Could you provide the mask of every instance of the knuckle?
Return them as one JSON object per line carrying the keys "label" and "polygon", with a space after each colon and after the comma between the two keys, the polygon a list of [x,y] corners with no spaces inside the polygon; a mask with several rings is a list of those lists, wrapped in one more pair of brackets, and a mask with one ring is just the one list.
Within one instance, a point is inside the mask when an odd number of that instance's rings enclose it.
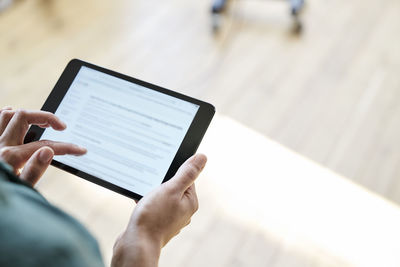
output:
{"label": "knuckle", "polygon": [[6,107],[4,107],[0,109],[0,114],[10,109]]}
{"label": "knuckle", "polygon": [[39,140],[41,141],[37,141],[39,142],[41,146],[49,146],[53,145],[53,142],[49,140]]}
{"label": "knuckle", "polygon": [[197,212],[199,208],[199,202],[197,198],[198,197],[195,197],[192,202],[193,213]]}
{"label": "knuckle", "polygon": [[27,115],[27,111],[24,109],[18,109],[17,111],[16,109],[15,115],[18,119],[22,119],[23,118]]}
{"label": "knuckle", "polygon": [[4,159],[5,160],[10,159],[12,156],[12,149],[9,147],[4,147],[0,149],[0,158]]}
{"label": "knuckle", "polygon": [[4,120],[10,118],[14,112],[9,110],[5,110],[1,112],[0,115],[1,120]]}
{"label": "knuckle", "polygon": [[195,167],[192,166],[194,165],[190,165],[185,171],[185,176],[187,176],[187,178],[191,179],[195,179],[197,176],[198,171],[197,171]]}
{"label": "knuckle", "polygon": [[195,213],[198,211],[199,207],[198,203],[196,202],[192,204],[192,212]]}
{"label": "knuckle", "polygon": [[184,227],[188,226],[191,222],[191,219],[190,219],[185,223]]}
{"label": "knuckle", "polygon": [[198,164],[192,163],[190,165],[192,169],[194,169],[198,174],[201,170],[201,168]]}

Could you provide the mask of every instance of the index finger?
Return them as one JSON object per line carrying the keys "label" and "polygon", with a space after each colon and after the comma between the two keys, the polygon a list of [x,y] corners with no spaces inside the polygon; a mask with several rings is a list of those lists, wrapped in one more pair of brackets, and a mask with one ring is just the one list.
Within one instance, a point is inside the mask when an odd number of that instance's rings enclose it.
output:
{"label": "index finger", "polygon": [[10,146],[0,149],[0,157],[6,162],[15,168],[21,168],[25,163],[35,152],[43,147],[49,147],[53,150],[55,155],[77,155],[77,156],[85,154],[87,151],[86,149],[70,143],[59,142],[47,140],[38,141],[17,146]]}
{"label": "index finger", "polygon": [[30,125],[49,126],[56,130],[65,130],[66,126],[57,116],[49,112],[41,111],[37,111],[17,110],[10,121],[3,133],[1,137],[1,141],[7,145],[17,145],[22,144],[27,131]]}

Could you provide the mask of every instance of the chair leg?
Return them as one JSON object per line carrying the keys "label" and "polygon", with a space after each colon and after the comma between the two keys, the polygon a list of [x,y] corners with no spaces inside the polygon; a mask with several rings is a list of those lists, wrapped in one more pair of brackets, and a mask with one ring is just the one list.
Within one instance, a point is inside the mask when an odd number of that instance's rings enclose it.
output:
{"label": "chair leg", "polygon": [[301,11],[304,5],[304,0],[289,0],[290,4],[290,11],[293,18],[293,31],[295,34],[299,34],[302,32],[303,28],[302,22],[301,21],[299,17]]}
{"label": "chair leg", "polygon": [[218,14],[223,13],[227,5],[227,0],[214,0],[212,6],[211,12],[214,14]]}
{"label": "chair leg", "polygon": [[298,15],[302,8],[303,8],[304,4],[304,0],[290,0],[291,10],[291,14],[294,16]]}
{"label": "chair leg", "polygon": [[212,15],[212,29],[214,33],[217,33],[222,23],[222,14],[225,10],[226,9],[228,0],[213,0],[211,11]]}

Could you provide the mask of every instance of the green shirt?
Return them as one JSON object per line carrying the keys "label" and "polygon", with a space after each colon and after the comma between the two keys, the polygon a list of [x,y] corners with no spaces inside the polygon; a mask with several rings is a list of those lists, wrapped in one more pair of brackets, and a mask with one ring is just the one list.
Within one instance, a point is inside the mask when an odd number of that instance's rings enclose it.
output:
{"label": "green shirt", "polygon": [[51,266],[64,267],[83,266],[87,267],[96,266],[104,266],[99,248],[97,242],[83,226],[73,218],[51,204],[39,193],[27,184],[22,181],[12,173],[12,169],[7,164],[0,162],[0,266],[10,266],[14,267],[27,266],[39,266],[43,267]]}

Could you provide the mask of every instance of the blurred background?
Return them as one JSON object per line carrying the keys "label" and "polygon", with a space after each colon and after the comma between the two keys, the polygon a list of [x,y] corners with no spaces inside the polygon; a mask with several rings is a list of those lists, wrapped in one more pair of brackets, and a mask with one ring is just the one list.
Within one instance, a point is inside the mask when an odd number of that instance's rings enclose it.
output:
{"label": "blurred background", "polygon": [[[72,1],[64,0],[0,0],[0,106],[10,105],[15,108],[39,109],[70,59],[79,58],[213,103],[219,110],[199,150],[209,156],[209,163],[198,183],[200,209],[186,229],[164,249],[159,266],[400,266],[400,104],[400,1],[396,0],[306,0],[304,8],[295,21],[291,13],[289,1],[249,0],[231,0],[219,17],[211,15],[211,1],[165,0],[121,0],[117,1],[95,0]],[[111,259],[113,241],[124,228],[135,205],[131,200],[51,167],[37,188],[54,203],[75,216],[89,228],[99,241],[107,265]]]}

